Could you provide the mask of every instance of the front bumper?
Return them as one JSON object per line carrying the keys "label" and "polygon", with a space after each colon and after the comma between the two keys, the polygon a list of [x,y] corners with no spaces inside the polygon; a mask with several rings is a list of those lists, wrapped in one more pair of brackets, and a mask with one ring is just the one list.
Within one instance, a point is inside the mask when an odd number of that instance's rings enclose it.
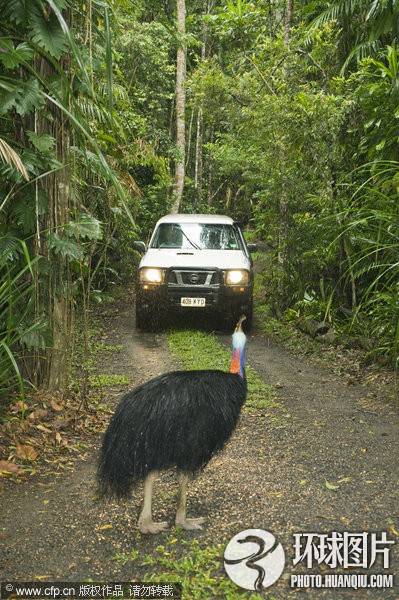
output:
{"label": "front bumper", "polygon": [[[168,269],[164,283],[158,285],[138,283],[136,289],[137,299],[142,310],[156,310],[160,312],[167,311],[188,311],[197,310],[223,313],[245,311],[252,302],[252,291],[253,285],[251,276],[248,285],[227,286],[223,282],[223,272],[217,269],[213,269],[215,276],[210,285],[195,285],[172,283],[170,275],[175,269]],[[196,298],[205,298],[205,306],[200,308],[180,305],[183,297]],[[187,273],[192,272],[190,269],[186,269]],[[194,269],[197,273],[201,271]]]}

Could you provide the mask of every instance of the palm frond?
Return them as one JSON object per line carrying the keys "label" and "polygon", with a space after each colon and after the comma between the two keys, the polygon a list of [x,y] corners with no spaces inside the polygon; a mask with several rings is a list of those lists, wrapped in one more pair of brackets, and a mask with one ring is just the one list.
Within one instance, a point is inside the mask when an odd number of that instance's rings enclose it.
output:
{"label": "palm frond", "polygon": [[4,139],[0,138],[0,157],[5,163],[10,165],[14,167],[22,176],[25,180],[29,181],[29,176],[27,171],[19,155]]}

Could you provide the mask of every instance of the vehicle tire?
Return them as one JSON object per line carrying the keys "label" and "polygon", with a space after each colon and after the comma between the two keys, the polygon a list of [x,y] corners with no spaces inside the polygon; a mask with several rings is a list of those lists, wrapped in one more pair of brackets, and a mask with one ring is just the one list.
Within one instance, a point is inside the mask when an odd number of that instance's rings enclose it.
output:
{"label": "vehicle tire", "polygon": [[147,325],[147,321],[146,316],[142,310],[139,306],[137,302],[136,301],[135,314],[135,318],[136,316],[135,323],[136,329],[145,330]]}
{"label": "vehicle tire", "polygon": [[223,319],[222,324],[223,322],[222,328],[223,332],[227,333],[232,334],[236,325],[237,321],[236,315],[232,313],[229,313],[223,317]]}
{"label": "vehicle tire", "polygon": [[158,319],[154,312],[150,310],[144,310],[137,301],[136,303],[136,328],[145,331],[152,332],[157,331],[158,327]]}
{"label": "vehicle tire", "polygon": [[246,312],[245,310],[246,319],[243,324],[243,328],[245,333],[247,334],[251,333],[253,322],[253,301],[251,301],[251,302],[248,306]]}
{"label": "vehicle tire", "polygon": [[249,334],[252,329],[253,317],[253,302],[251,301],[244,310],[239,311],[230,313],[223,318],[223,330],[229,333],[233,333],[240,317],[245,313],[246,319],[243,324],[243,330],[245,334]]}

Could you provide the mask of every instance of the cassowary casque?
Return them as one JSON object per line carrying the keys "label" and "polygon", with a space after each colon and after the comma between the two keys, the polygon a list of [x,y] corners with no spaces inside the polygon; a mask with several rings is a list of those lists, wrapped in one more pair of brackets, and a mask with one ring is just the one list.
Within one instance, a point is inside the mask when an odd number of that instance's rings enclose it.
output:
{"label": "cassowary casque", "polygon": [[232,338],[233,351],[229,373],[217,370],[179,371],[167,373],[149,381],[126,394],[121,400],[107,428],[101,448],[98,476],[100,494],[119,497],[127,497],[135,483],[144,479],[144,503],[138,522],[141,533],[156,533],[168,527],[168,523],[157,523],[152,520],[152,487],[158,471],[176,468],[180,478],[180,494],[175,523],[186,529],[200,529],[204,519],[190,519],[186,517],[187,486],[189,477],[204,468],[215,453],[221,450],[229,439],[236,426],[241,408],[246,398],[247,388],[245,373],[246,337],[242,330],[243,315],[239,320]]}

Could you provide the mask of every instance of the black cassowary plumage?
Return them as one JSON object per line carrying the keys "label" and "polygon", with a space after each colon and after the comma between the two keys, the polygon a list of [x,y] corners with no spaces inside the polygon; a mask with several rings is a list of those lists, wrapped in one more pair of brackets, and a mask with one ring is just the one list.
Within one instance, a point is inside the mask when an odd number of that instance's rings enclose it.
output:
{"label": "black cassowary plumage", "polygon": [[246,379],[238,374],[214,370],[178,371],[165,374],[149,381],[126,394],[121,400],[105,434],[101,451],[98,475],[100,495],[128,496],[133,484],[147,477],[150,472],[174,468],[183,473],[194,473],[205,467],[215,453],[221,450],[229,439],[236,426],[241,408],[246,398],[247,388]]}

